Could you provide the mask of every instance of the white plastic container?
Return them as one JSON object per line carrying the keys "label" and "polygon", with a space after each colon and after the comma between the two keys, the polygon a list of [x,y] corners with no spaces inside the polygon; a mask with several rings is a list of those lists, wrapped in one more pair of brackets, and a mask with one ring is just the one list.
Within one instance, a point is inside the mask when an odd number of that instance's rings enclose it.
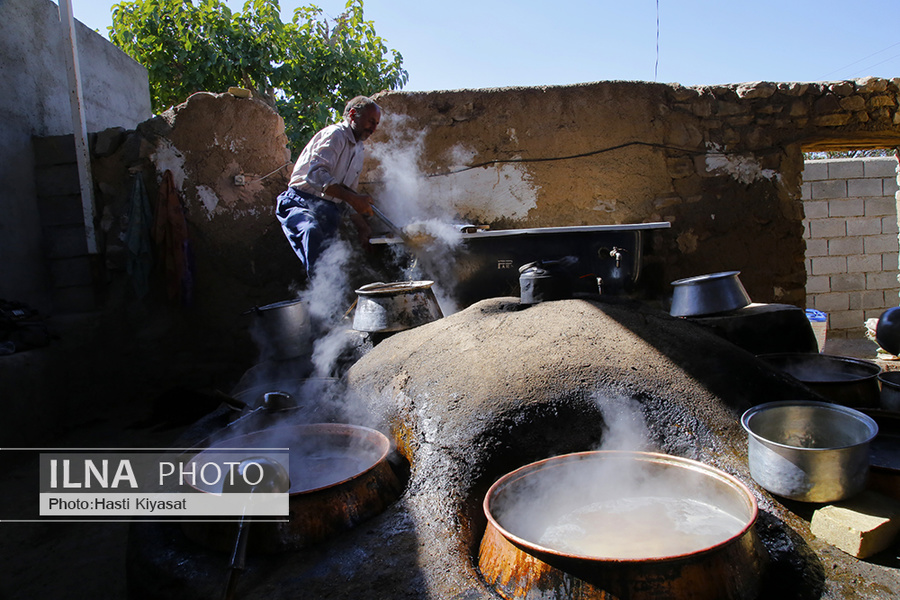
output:
{"label": "white plastic container", "polygon": [[827,337],[827,314],[814,309],[805,309],[805,313],[810,323],[816,338],[819,352],[823,353]]}

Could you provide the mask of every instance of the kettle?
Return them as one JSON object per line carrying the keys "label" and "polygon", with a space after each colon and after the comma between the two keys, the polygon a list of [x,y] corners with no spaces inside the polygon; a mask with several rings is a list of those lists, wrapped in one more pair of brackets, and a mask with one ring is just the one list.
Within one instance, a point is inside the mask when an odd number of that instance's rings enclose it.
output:
{"label": "kettle", "polygon": [[520,304],[529,305],[547,301],[571,298],[571,285],[560,267],[560,261],[539,261],[524,264],[519,268]]}

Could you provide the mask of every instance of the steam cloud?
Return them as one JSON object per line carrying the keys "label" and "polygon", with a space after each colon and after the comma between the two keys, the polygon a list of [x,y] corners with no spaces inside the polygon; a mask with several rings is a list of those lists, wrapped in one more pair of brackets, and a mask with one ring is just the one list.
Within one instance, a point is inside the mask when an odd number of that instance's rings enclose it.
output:
{"label": "steam cloud", "polygon": [[[380,164],[374,175],[382,183],[376,201],[387,216],[415,242],[415,261],[405,269],[404,276],[409,280],[435,280],[434,292],[445,316],[459,310],[452,291],[457,287],[457,276],[454,270],[453,252],[462,242],[460,217],[451,207],[459,205],[466,190],[453,188],[452,177],[428,177],[422,167],[426,131],[413,127],[410,118],[405,115],[386,115],[383,124],[392,131],[390,140],[373,146],[370,153]],[[450,149],[447,154],[452,170],[471,161],[473,152],[458,145]],[[396,248],[398,263],[408,248],[401,246]]]}

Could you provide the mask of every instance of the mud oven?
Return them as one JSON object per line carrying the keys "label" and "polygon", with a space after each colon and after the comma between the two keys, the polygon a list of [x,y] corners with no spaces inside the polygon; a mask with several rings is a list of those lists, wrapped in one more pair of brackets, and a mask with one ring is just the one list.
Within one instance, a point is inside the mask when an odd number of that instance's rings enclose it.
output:
{"label": "mud oven", "polygon": [[[458,313],[385,337],[336,380],[304,380],[301,365],[291,359],[254,367],[234,392],[249,408],[222,407],[189,430],[185,443],[203,447],[277,431],[288,434],[292,462],[310,459],[309,440],[328,437],[335,452],[361,462],[334,483],[291,490],[291,516],[287,525],[252,524],[241,578],[226,592],[234,598],[416,598],[483,600],[498,598],[873,598],[900,591],[896,566],[858,560],[814,538],[808,522],[815,505],[772,495],[751,476],[741,415],[754,406],[774,401],[821,401],[822,395],[769,361],[757,358],[758,349],[814,352],[816,342],[802,311],[743,307],[730,313],[683,318],[624,293],[639,280],[640,264],[632,265],[617,294],[575,289],[561,299],[525,303],[516,295],[480,299]],[[223,597],[236,524],[199,527],[176,523],[134,523],[129,533],[128,588],[133,598],[192,598]],[[641,529],[641,520],[622,517],[640,505],[657,514],[668,511],[649,504],[665,495],[663,487],[682,504],[669,518],[675,536],[661,535],[664,525]],[[609,271],[593,277],[614,279],[612,269],[625,269],[623,256],[640,256],[642,241],[624,251],[621,241],[591,249]],[[730,525],[702,524],[686,505],[713,506]],[[752,332],[773,319],[792,334],[761,339]],[[254,409],[272,401],[265,393],[288,389],[295,402]],[[564,545],[579,540],[605,547],[597,551]],[[619,531],[596,534],[596,528],[613,526]],[[635,480],[639,491],[621,494]],[[533,259],[556,259],[543,251]]]}

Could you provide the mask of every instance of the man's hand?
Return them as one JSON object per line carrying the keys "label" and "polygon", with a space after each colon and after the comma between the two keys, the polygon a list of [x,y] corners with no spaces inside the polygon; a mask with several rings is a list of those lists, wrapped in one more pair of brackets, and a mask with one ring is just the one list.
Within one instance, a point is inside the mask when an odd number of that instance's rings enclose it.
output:
{"label": "man's hand", "polygon": [[367,194],[358,194],[350,188],[342,184],[332,184],[324,190],[326,194],[341,200],[351,206],[358,214],[370,217],[375,215],[371,207],[374,203],[373,198]]}

